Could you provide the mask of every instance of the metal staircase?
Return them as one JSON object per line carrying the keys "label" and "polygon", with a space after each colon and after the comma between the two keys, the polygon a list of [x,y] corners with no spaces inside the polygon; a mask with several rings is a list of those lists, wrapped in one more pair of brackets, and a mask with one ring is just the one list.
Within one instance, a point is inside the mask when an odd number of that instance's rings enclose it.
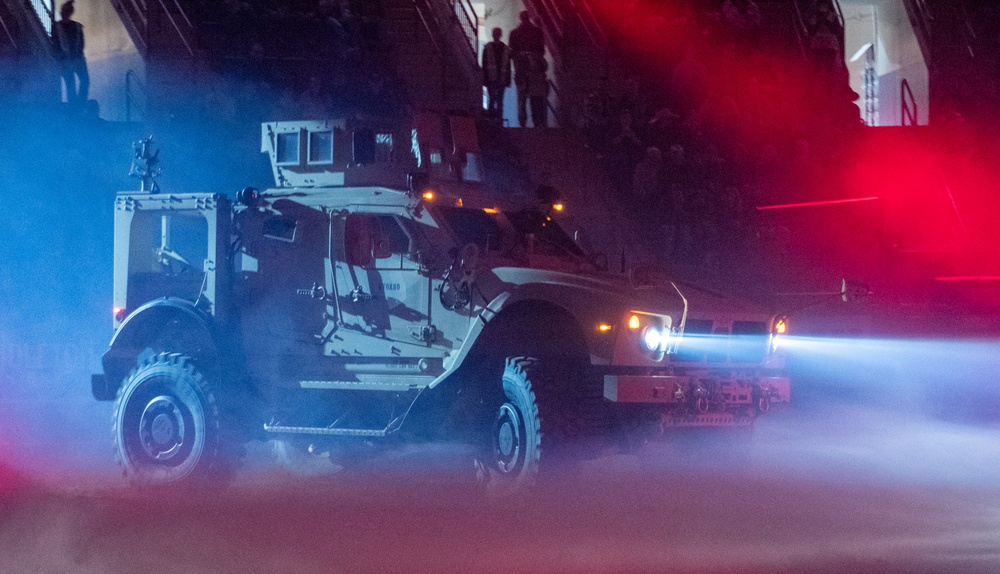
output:
{"label": "metal staircase", "polygon": [[110,0],[137,48],[144,57],[193,58],[197,55],[197,43],[195,39],[196,26],[179,0]]}
{"label": "metal staircase", "polygon": [[440,111],[470,111],[481,107],[482,93],[480,68],[478,62],[478,19],[468,0],[387,0],[385,4],[386,15],[384,23],[388,37],[392,39],[396,73],[407,90],[413,108]]}
{"label": "metal staircase", "polygon": [[[303,46],[319,47],[330,43],[330,29],[321,25],[298,27],[295,39],[287,38],[288,30],[273,25],[266,15],[259,17],[257,36],[226,18],[219,19],[221,7],[189,0],[110,0],[147,64],[150,92],[169,99],[170,85],[188,85],[198,81],[198,74],[207,69],[227,71],[245,69],[251,49],[247,43],[260,44],[261,58],[281,68],[286,79],[289,74],[303,76],[322,75],[334,64],[329,55],[321,49],[304,50]],[[392,49],[387,51],[381,46],[360,58],[363,66],[386,64],[406,89],[411,107],[417,109],[470,111],[478,107],[481,99],[481,74],[478,64],[478,21],[469,0],[384,0],[381,4],[383,37]],[[393,62],[383,62],[388,54]]]}
{"label": "metal staircase", "polygon": [[602,78],[614,75],[620,67],[610,48],[608,40],[598,17],[586,0],[530,0],[525,3],[526,7],[543,30],[547,49],[554,63],[552,72],[550,104],[558,125],[563,127],[576,125],[583,112],[585,98],[598,87]]}
{"label": "metal staircase", "polygon": [[35,104],[57,103],[59,96],[59,77],[51,52],[49,33],[51,26],[51,6],[45,0],[16,0],[8,2],[0,2],[0,70],[0,98],[8,102],[19,101]]}
{"label": "metal staircase", "polygon": [[906,10],[929,68],[930,80],[930,110],[932,123],[947,119],[954,111],[971,117],[983,112],[985,102],[995,104],[1000,100],[1000,94],[994,85],[981,79],[994,76],[996,63],[1000,58],[1000,51],[997,47],[995,28],[1000,15],[994,3],[980,3],[963,0],[904,0]]}

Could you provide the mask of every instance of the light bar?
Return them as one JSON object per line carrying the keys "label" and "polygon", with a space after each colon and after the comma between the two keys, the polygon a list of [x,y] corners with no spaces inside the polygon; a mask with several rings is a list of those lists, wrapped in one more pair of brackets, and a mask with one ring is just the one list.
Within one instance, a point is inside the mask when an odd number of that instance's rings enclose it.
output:
{"label": "light bar", "polygon": [[808,202],[759,206],[755,207],[758,211],[809,207],[833,205],[873,201],[878,201],[880,197],[872,196],[873,197],[856,198],[833,200],[828,200]]}
{"label": "light bar", "polygon": [[935,281],[950,282],[991,282],[1000,281],[1000,276],[994,275],[982,275],[980,276],[941,276],[933,278]]}

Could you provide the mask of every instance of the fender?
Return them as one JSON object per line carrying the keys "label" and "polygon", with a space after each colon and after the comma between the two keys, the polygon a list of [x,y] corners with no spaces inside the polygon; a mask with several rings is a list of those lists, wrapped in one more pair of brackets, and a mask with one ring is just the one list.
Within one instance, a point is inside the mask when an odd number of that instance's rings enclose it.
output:
{"label": "fender", "polygon": [[[594,358],[592,346],[577,316],[565,305],[561,305],[549,297],[541,297],[533,288],[502,292],[485,306],[470,326],[465,344],[446,364],[446,370],[418,395],[401,423],[402,427],[417,434],[437,428],[435,422],[449,419],[449,407],[457,400],[473,401],[465,403],[474,408],[475,402],[492,388],[499,388],[501,383],[500,372],[488,371],[489,377],[485,379],[469,379],[465,376],[478,370],[480,360],[488,359],[482,366],[502,366],[506,357],[522,355],[565,358],[589,364]],[[510,334],[523,325],[530,332],[539,332],[537,337],[528,336],[527,332]]]}
{"label": "fender", "polygon": [[218,358],[220,345],[217,333],[212,319],[199,310],[188,300],[170,297],[164,297],[144,304],[129,315],[117,329],[110,343],[109,348],[102,356],[102,364],[104,372],[102,385],[95,382],[92,389],[95,397],[101,400],[112,400],[121,382],[135,365],[139,354],[154,341],[165,325],[174,322],[182,324],[195,335],[193,342],[197,347],[197,354],[201,357],[213,360]]}
{"label": "fender", "polygon": [[[605,285],[598,283],[554,286],[548,283],[530,282],[520,285],[507,282],[507,288],[488,302],[470,326],[465,338],[466,344],[444,362],[445,372],[432,383],[432,387],[460,368],[477,346],[477,342],[495,319],[522,305],[539,305],[573,320],[564,326],[568,332],[579,333],[583,339],[581,348],[570,349],[589,359],[592,364],[608,364],[614,344],[612,337],[598,336],[596,329],[588,329],[589,324],[596,326],[598,322],[615,320],[628,310],[628,304],[612,291],[599,288]],[[567,287],[573,288],[574,297],[565,297]]]}

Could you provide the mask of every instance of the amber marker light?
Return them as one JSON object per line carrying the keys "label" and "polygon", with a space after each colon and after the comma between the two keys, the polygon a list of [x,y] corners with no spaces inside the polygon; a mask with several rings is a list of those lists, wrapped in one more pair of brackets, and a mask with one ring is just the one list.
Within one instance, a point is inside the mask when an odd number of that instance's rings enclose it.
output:
{"label": "amber marker light", "polygon": [[597,328],[599,332],[603,333],[607,333],[611,331],[613,326],[607,323],[600,323]]}
{"label": "amber marker light", "polygon": [[784,318],[781,318],[776,321],[774,328],[774,333],[778,335],[782,335],[786,333],[787,329],[787,324]]}
{"label": "amber marker light", "polygon": [[555,203],[552,205],[552,209],[557,212],[560,212],[564,211],[565,207],[566,206],[562,203]]}
{"label": "amber marker light", "polygon": [[428,190],[428,191],[423,192],[422,197],[425,201],[432,201],[435,199],[435,195],[433,191]]}
{"label": "amber marker light", "polygon": [[500,211],[496,208],[483,208],[483,211],[488,214],[496,214]]}
{"label": "amber marker light", "polygon": [[632,314],[628,320],[628,325],[629,329],[634,330],[639,329],[641,325],[641,321],[638,315]]}

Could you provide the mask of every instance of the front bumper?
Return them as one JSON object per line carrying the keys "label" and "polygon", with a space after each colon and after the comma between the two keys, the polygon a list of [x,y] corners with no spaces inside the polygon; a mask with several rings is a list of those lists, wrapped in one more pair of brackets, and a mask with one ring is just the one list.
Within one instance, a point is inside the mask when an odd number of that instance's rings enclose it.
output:
{"label": "front bumper", "polygon": [[656,417],[660,430],[665,432],[669,428],[694,427],[731,427],[750,426],[757,417],[769,410],[774,404],[790,402],[790,382],[787,377],[772,373],[765,374],[740,372],[713,372],[699,370],[681,374],[617,373],[603,375],[604,397],[623,411],[635,413],[637,408]]}
{"label": "front bumper", "polygon": [[791,402],[790,378],[783,376],[717,377],[698,375],[653,375],[605,374],[603,378],[605,398],[613,402],[624,403],[679,404],[686,402],[692,395],[701,392],[715,392],[720,394],[719,398],[727,404],[754,404],[755,395],[767,397],[770,404]]}

